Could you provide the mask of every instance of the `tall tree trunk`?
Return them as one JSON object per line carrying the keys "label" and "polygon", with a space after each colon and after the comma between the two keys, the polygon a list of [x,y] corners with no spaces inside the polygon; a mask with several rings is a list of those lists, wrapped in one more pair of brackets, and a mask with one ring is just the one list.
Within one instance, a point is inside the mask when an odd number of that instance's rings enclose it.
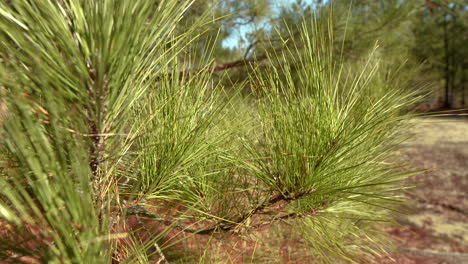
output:
{"label": "tall tree trunk", "polygon": [[465,87],[466,89],[465,82],[465,68],[462,68],[462,73],[461,82],[460,82],[462,94],[461,97],[461,104],[464,109],[465,106],[465,100],[466,94]]}
{"label": "tall tree trunk", "polygon": [[450,51],[452,51],[450,57],[451,58],[450,63],[450,79],[449,83],[450,97],[449,101],[451,106],[453,107],[455,106],[456,108],[457,101],[457,97],[456,92],[457,92],[455,83],[457,74],[456,67],[455,57],[453,53],[453,50]]}
{"label": "tall tree trunk", "polygon": [[448,23],[447,18],[448,14],[446,12],[444,15],[443,31],[444,35],[444,47],[445,55],[444,53],[445,59],[445,96],[443,108],[450,108],[451,104],[449,96],[450,84],[450,66],[449,49],[448,28]]}

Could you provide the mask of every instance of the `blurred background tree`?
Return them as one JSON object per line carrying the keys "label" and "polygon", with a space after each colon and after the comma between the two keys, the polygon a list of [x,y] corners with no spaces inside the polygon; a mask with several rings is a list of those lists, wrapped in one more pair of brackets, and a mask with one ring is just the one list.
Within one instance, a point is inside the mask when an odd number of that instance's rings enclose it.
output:
{"label": "blurred background tree", "polygon": [[[380,54],[385,57],[384,62],[388,67],[402,67],[398,73],[408,75],[414,84],[431,86],[432,96],[427,98],[425,109],[443,107],[447,108],[465,106],[467,94],[466,90],[467,42],[468,5],[462,0],[359,0],[351,1],[341,0],[325,1],[321,0],[273,1],[228,1],[214,2],[202,1],[196,4],[199,11],[213,8],[213,17],[217,17],[216,27],[209,26],[213,36],[219,33],[216,48],[214,69],[218,72],[230,69],[231,82],[245,80],[248,69],[240,67],[265,60],[265,51],[279,50],[292,45],[287,38],[293,29],[286,26],[298,24],[301,19],[314,16],[319,17],[327,17],[332,11],[334,14],[333,30],[336,48],[345,60],[349,62],[361,60],[371,52],[377,43]],[[186,20],[196,19],[190,17]],[[196,17],[197,11],[193,11]]]}
{"label": "blurred background tree", "polygon": [[420,9],[413,18],[414,27],[414,33],[416,42],[412,50],[412,52],[418,60],[426,62],[425,66],[422,73],[431,81],[435,83],[435,89],[443,88],[443,92],[440,96],[442,101],[445,108],[465,106],[466,96],[465,88],[466,86],[466,73],[468,53],[468,49],[466,43],[468,40],[467,28],[468,18],[468,6],[465,1],[431,1],[427,0],[425,7]]}

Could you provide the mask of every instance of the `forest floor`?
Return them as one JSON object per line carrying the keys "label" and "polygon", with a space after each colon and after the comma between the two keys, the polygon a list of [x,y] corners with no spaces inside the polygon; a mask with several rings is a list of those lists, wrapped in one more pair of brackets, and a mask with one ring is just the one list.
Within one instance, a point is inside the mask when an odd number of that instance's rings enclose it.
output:
{"label": "forest floor", "polygon": [[417,118],[415,127],[410,131],[414,137],[401,146],[399,158],[408,163],[413,167],[426,170],[408,179],[414,187],[404,192],[408,202],[406,207],[401,209],[408,214],[395,216],[400,226],[384,229],[395,239],[396,249],[392,254],[393,261],[389,258],[381,259],[378,263],[421,264],[459,264],[468,263],[468,118]]}

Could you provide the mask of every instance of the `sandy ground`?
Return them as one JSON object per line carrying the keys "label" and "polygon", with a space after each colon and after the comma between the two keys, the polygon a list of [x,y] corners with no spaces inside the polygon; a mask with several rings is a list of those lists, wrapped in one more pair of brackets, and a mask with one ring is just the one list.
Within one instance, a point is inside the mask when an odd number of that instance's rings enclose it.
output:
{"label": "sandy ground", "polygon": [[415,136],[403,145],[400,152],[400,158],[416,168],[426,170],[408,179],[416,188],[405,191],[404,195],[408,198],[408,205],[403,209],[408,215],[397,215],[396,217],[401,226],[386,229],[397,242],[397,250],[392,254],[394,259],[383,259],[378,263],[398,263],[459,264],[468,263],[468,118],[420,118],[413,121],[417,124],[410,132]]}

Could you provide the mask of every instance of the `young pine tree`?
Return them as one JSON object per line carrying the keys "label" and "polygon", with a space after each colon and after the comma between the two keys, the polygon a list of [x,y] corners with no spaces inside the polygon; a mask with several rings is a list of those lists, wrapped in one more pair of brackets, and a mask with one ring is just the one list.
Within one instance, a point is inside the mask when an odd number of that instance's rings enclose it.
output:
{"label": "young pine tree", "polygon": [[210,20],[208,15],[203,15],[184,30],[175,30],[192,2],[172,0],[163,1],[15,0],[0,3],[0,85],[7,114],[2,126],[0,197],[0,260],[8,262],[39,263],[140,263],[167,262],[168,247],[193,236],[212,236],[229,233],[236,234],[253,231],[270,223],[285,220],[303,235],[304,242],[312,248],[314,262],[333,262],[338,259],[357,262],[379,254],[384,248],[376,242],[375,221],[389,221],[388,212],[399,199],[397,192],[406,173],[398,166],[388,163],[406,117],[404,111],[417,99],[398,82],[398,74],[380,71],[378,53],[374,52],[364,63],[349,68],[339,59],[335,59],[331,20],[316,18],[301,22],[293,43],[300,43],[267,53],[267,62],[253,66],[248,84],[253,92],[244,99],[213,80],[209,47],[199,55],[199,44],[192,53],[190,44],[197,40],[197,30]]}

